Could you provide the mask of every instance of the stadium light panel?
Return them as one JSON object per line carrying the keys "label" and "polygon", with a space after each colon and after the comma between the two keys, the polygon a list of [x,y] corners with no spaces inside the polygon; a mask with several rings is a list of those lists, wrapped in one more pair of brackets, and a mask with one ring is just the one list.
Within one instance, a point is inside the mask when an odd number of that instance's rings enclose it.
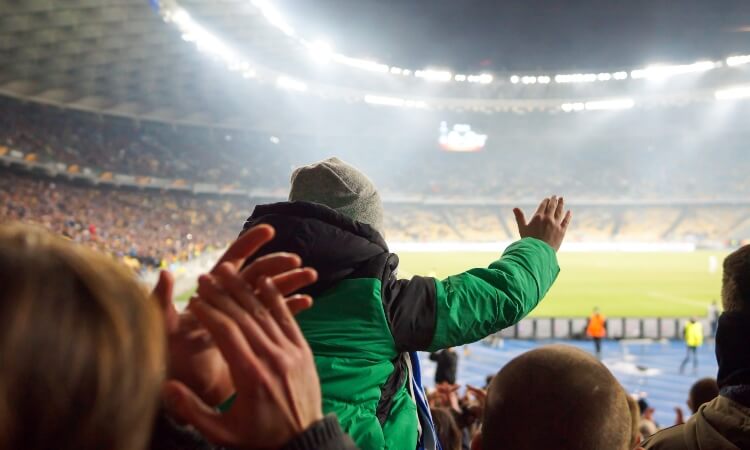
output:
{"label": "stadium light panel", "polygon": [[398,67],[393,66],[393,67],[390,68],[390,73],[396,75],[400,75],[403,73],[403,69]]}
{"label": "stadium light panel", "polygon": [[520,81],[520,77],[516,75],[512,75],[510,78],[511,83],[516,84],[518,84]]}
{"label": "stadium light panel", "polygon": [[294,29],[286,21],[278,10],[267,0],[252,0],[252,4],[256,7],[267,20],[272,25],[279,29],[285,34],[289,36],[294,36],[295,34]]}
{"label": "stadium light panel", "polygon": [[537,78],[537,82],[541,84],[548,84],[551,82],[551,78],[548,76],[538,76]]}
{"label": "stadium light panel", "polygon": [[426,69],[424,70],[418,70],[414,72],[415,76],[430,81],[437,81],[444,82],[449,81],[453,78],[451,72],[447,71],[439,70]]}
{"label": "stadium light panel", "polygon": [[463,74],[456,74],[454,77],[455,81],[462,82],[466,81],[467,80],[467,76]]}
{"label": "stadium light panel", "polygon": [[556,83],[577,83],[592,82],[597,81],[597,74],[589,73],[587,74],[577,73],[575,74],[561,74],[555,75],[554,79]]}
{"label": "stadium light panel", "polygon": [[619,99],[614,99],[591,101],[585,103],[585,110],[589,111],[604,110],[616,110],[629,109],[635,106],[635,100],[628,98],[621,98]]}
{"label": "stadium light panel", "polygon": [[296,80],[284,75],[277,77],[276,85],[280,88],[302,92],[307,91],[308,87],[303,81]]}
{"label": "stadium light panel", "polygon": [[625,71],[620,71],[612,74],[613,78],[616,80],[624,80],[628,78],[628,73]]}
{"label": "stadium light panel", "polygon": [[524,84],[536,84],[537,80],[538,79],[534,76],[525,76],[521,78],[521,82]]}
{"label": "stadium light panel", "polygon": [[746,99],[750,98],[750,86],[739,86],[741,87],[736,87],[719,90],[715,91],[715,98],[718,100],[731,100]]}
{"label": "stadium light panel", "polygon": [[742,55],[738,56],[734,56],[726,58],[726,62],[727,66],[733,67],[750,63],[750,55]]}
{"label": "stadium light panel", "polygon": [[427,104],[423,101],[409,100],[403,98],[377,95],[366,95],[363,100],[369,104],[380,106],[392,106],[396,107],[419,108],[426,108]]}
{"label": "stadium light panel", "polygon": [[325,41],[320,40],[310,43],[305,42],[307,46],[310,55],[314,61],[323,64],[330,62],[333,57],[334,53],[332,46]]}
{"label": "stadium light panel", "polygon": [[643,69],[638,69],[631,71],[630,76],[634,79],[641,79],[658,80],[667,78],[676,75],[704,72],[713,69],[717,67],[717,63],[710,61],[699,61],[691,64],[681,65],[655,65],[649,66]]}
{"label": "stadium light panel", "polygon": [[585,104],[581,102],[577,102],[575,103],[565,103],[561,105],[561,109],[565,112],[582,111],[585,109]]}
{"label": "stadium light panel", "polygon": [[608,73],[599,73],[597,76],[597,80],[600,81],[608,81],[612,79],[612,74]]}
{"label": "stadium light panel", "polygon": [[344,55],[336,54],[333,57],[334,60],[340,63],[353,67],[374,72],[384,73],[388,73],[391,69],[388,65],[379,63],[375,61],[365,59],[353,58]]}

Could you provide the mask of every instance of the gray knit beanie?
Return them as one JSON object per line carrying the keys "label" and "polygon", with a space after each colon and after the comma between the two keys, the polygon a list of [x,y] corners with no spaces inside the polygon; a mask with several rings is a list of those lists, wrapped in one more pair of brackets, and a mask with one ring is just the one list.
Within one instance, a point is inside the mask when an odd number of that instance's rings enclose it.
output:
{"label": "gray knit beanie", "polygon": [[289,196],[289,201],[306,201],[322,204],[331,208],[356,221],[368,224],[384,236],[383,221],[383,209],[380,197],[373,183],[361,172],[337,158],[333,157],[325,160],[295,169],[291,177],[291,188]]}

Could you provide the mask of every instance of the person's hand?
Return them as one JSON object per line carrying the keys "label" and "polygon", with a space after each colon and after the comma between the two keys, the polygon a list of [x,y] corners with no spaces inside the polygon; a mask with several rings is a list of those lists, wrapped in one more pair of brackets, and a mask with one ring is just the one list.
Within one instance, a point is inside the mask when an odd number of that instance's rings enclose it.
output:
{"label": "person's hand", "polygon": [[684,414],[682,408],[678,407],[674,408],[676,414],[675,425],[685,424],[684,423]]}
{"label": "person's hand", "polygon": [[170,413],[193,426],[206,437],[218,445],[244,449],[278,448],[319,420],[323,418],[320,385],[311,351],[292,315],[288,303],[269,277],[259,280],[257,292],[227,265],[221,265],[214,274],[200,277],[200,298],[192,301],[189,308],[210,333],[228,364],[236,392],[236,397],[230,409],[223,413],[217,412],[204,402],[188,387],[176,380],[165,383],[164,393]]}
{"label": "person's hand", "polygon": [[[179,314],[173,302],[173,278],[168,272],[163,271],[154,290],[153,295],[163,313],[168,345],[168,378],[183,382],[199,395],[203,401],[213,406],[218,405],[234,393],[234,388],[227,365],[208,332],[188,309]],[[271,276],[283,294],[287,295],[315,281],[316,277],[315,273],[309,269],[299,269],[301,262],[298,256],[284,253],[276,253],[259,258],[241,272],[242,278],[254,284],[260,275]],[[270,226],[261,225],[253,228],[236,240],[227,250],[212,269],[213,274],[223,263],[237,271],[243,264],[246,259],[273,238],[274,232]],[[293,295],[287,299],[290,309],[295,313],[312,305],[312,298],[304,295]]]}
{"label": "person's hand", "polygon": [[470,385],[466,385],[467,391],[467,396],[473,396],[477,404],[481,409],[483,411],[486,403],[487,393],[485,389],[478,388]]}
{"label": "person's hand", "polygon": [[530,237],[535,238],[543,241],[550,245],[555,251],[559,250],[573,215],[570,211],[564,212],[564,201],[562,197],[553,196],[550,198],[545,198],[540,204],[534,215],[528,223],[522,210],[518,208],[514,208],[513,210],[521,238]]}
{"label": "person's hand", "polygon": [[441,406],[448,407],[458,412],[462,411],[461,410],[459,402],[458,391],[460,387],[458,384],[441,383],[436,386],[437,392],[440,397],[442,403]]}

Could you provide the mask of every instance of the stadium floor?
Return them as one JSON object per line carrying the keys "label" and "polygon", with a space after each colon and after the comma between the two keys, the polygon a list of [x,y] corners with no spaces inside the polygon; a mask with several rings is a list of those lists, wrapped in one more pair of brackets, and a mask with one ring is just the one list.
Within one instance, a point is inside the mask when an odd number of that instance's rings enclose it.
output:
{"label": "stadium floor", "polygon": [[[679,375],[679,366],[685,356],[686,350],[684,344],[678,341],[671,341],[648,343],[635,343],[626,345],[613,341],[605,341],[603,347],[603,361],[623,385],[629,393],[644,393],[650,405],[656,409],[655,418],[661,427],[671,426],[675,419],[674,407],[680,406],[687,416],[689,412],[686,403],[689,388],[697,379],[705,377],[715,377],[718,369],[712,343],[705,344],[698,352],[699,368],[697,374],[692,374],[692,365],[688,366],[684,375]],[[495,373],[511,359],[526,351],[553,342],[549,341],[506,340],[499,347],[491,347],[483,342],[467,345],[463,352],[458,348],[459,358],[457,383],[461,385],[470,384],[476,386],[484,386],[486,376]],[[425,385],[430,387],[434,385],[435,363],[428,359],[429,354],[423,353],[420,357]],[[593,343],[585,341],[553,341],[575,346],[593,353]]]}

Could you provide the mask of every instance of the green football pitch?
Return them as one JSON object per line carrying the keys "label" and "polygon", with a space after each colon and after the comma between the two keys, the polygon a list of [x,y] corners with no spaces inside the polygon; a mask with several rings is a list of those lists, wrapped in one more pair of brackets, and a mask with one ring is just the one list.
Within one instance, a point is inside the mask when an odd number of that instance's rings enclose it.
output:
{"label": "green football pitch", "polygon": [[[641,317],[706,315],[708,306],[712,300],[720,300],[721,276],[721,264],[727,253],[698,251],[690,253],[559,253],[560,274],[554,285],[545,298],[532,314],[536,316],[557,316],[564,317],[587,316],[593,307],[598,306],[607,316]],[[493,253],[400,253],[400,276],[429,275],[441,278],[460,272],[472,267],[485,267],[492,261]]]}
{"label": "green football pitch", "polygon": [[[558,254],[561,272],[553,287],[539,306],[533,311],[532,315],[566,317],[587,316],[593,307],[598,306],[606,316],[637,317],[662,317],[705,316],[708,306],[712,300],[720,300],[721,264],[727,253],[719,252],[698,251],[690,253],[562,253]],[[414,253],[400,252],[399,276],[406,278],[416,275],[427,275],[442,278],[475,267],[486,267],[493,259],[493,253]],[[179,296],[178,301],[186,301],[192,291]]]}

